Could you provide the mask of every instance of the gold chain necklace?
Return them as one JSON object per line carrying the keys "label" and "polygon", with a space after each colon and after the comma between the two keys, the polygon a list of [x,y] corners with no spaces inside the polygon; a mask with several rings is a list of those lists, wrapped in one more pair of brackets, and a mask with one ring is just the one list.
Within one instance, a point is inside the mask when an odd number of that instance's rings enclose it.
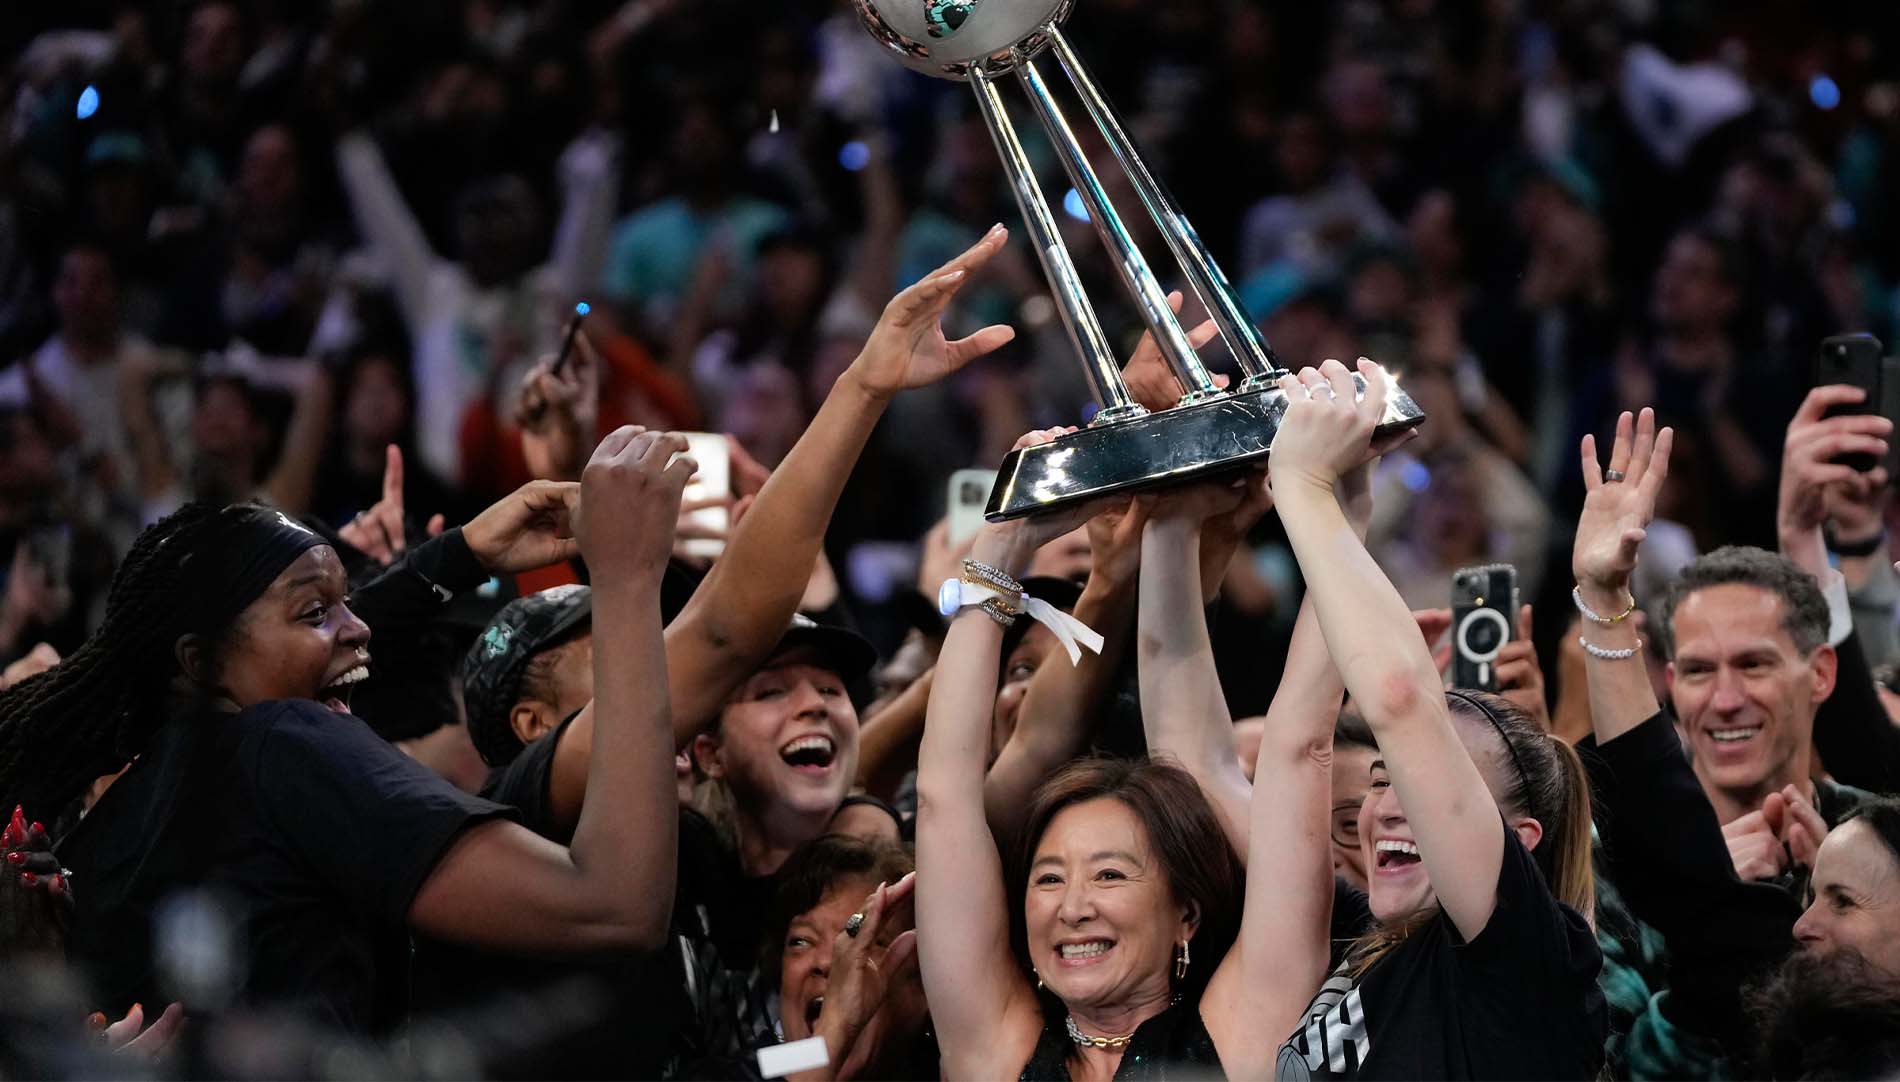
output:
{"label": "gold chain necklace", "polygon": [[1088,1046],[1104,1050],[1125,1048],[1135,1034],[1132,1033],[1111,1037],[1097,1037],[1084,1034],[1079,1028],[1071,1015],[1066,1020],[1067,1032],[1072,1041],[1078,1045]]}

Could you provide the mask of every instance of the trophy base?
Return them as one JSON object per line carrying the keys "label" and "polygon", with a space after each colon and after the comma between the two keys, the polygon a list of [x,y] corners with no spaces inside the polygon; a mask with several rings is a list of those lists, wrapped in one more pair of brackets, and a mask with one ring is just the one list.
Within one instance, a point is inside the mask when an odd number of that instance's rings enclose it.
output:
{"label": "trophy base", "polygon": [[[984,516],[990,521],[1005,521],[1122,492],[1182,483],[1229,470],[1266,458],[1288,403],[1277,387],[1249,393],[1240,393],[1126,420],[1082,429],[1046,443],[1010,452],[1003,461]],[[1390,385],[1382,433],[1418,426],[1426,416],[1396,385]]]}

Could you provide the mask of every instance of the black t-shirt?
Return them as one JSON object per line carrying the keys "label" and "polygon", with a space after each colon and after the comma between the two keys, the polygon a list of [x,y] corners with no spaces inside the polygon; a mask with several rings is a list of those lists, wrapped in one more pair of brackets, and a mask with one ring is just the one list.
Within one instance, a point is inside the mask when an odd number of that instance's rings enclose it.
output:
{"label": "black t-shirt", "polygon": [[[490,1060],[485,1066],[497,1077],[656,1077],[675,1073],[683,1064],[732,1055],[771,1040],[771,1017],[763,1009],[764,991],[753,970],[770,882],[745,879],[736,856],[706,818],[689,809],[679,810],[678,871],[668,948],[653,954],[624,953],[581,958],[508,955],[422,939],[417,944],[418,1002],[434,1008],[489,1002],[511,993],[534,993],[557,986],[582,991],[573,1001],[590,1007],[585,1016],[552,1021],[545,1046],[521,1048],[518,1056]],[[578,712],[491,774],[481,793],[485,798],[517,809],[524,827],[564,846],[572,841],[572,828],[556,822],[550,799],[556,749]]]}
{"label": "black t-shirt", "polygon": [[92,979],[97,1005],[115,1017],[133,1002],[162,1003],[153,954],[155,916],[168,898],[185,888],[204,888],[228,907],[242,956],[241,1002],[295,1010],[314,1023],[377,1033],[399,1024],[408,1008],[409,947],[406,924],[412,899],[452,839],[467,826],[507,811],[458,790],[375,735],[361,720],[305,700],[260,703],[234,715],[208,712],[171,721],[58,848],[77,888],[68,954]]}
{"label": "black t-shirt", "polygon": [[[1602,957],[1591,928],[1579,914],[1554,900],[1532,856],[1502,822],[1506,840],[1494,912],[1479,936],[1467,944],[1443,910],[1363,973],[1352,977],[1350,958],[1327,980],[1306,1013],[1306,1021],[1280,1049],[1277,1077],[1281,1079],[1554,1079],[1595,1077],[1602,1064],[1608,1017],[1597,983]],[[1348,898],[1363,909],[1365,896],[1354,891]]]}

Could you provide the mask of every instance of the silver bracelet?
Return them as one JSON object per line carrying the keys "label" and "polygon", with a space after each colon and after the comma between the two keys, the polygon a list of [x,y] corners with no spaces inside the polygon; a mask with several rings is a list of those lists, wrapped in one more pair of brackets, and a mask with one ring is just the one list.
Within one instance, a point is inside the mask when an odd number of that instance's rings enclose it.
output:
{"label": "silver bracelet", "polygon": [[962,562],[964,577],[993,587],[1006,593],[1019,594],[1023,593],[1023,586],[1016,578],[1001,570],[973,559],[966,558]]}
{"label": "silver bracelet", "polygon": [[1643,641],[1638,637],[1635,647],[1616,649],[1603,648],[1591,643],[1580,635],[1577,642],[1587,654],[1601,660],[1614,661],[1627,660],[1636,656],[1643,647]]}
{"label": "silver bracelet", "polygon": [[1582,597],[1580,586],[1573,586],[1572,597],[1578,612],[1588,620],[1599,625],[1612,626],[1629,618],[1635,610],[1636,606],[1632,592],[1629,606],[1619,615],[1612,617],[1605,617],[1591,610]]}

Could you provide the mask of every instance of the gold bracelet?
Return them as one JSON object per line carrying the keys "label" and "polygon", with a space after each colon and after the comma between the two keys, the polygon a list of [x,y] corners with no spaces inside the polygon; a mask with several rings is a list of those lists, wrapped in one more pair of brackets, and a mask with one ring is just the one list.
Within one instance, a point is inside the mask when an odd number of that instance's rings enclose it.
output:
{"label": "gold bracelet", "polygon": [[1619,614],[1613,617],[1604,617],[1591,610],[1582,597],[1580,585],[1573,587],[1573,601],[1580,614],[1593,623],[1605,626],[1615,625],[1628,619],[1637,608],[1631,592],[1629,605]]}
{"label": "gold bracelet", "polygon": [[1011,628],[1019,614],[1019,610],[1011,610],[1001,599],[995,598],[986,599],[979,607],[979,609],[1004,628]]}

